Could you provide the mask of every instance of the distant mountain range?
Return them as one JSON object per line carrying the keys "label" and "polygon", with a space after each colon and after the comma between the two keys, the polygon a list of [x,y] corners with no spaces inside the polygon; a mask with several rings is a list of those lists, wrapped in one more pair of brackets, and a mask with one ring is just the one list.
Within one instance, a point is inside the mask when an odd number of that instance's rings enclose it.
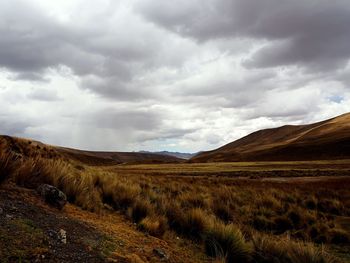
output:
{"label": "distant mountain range", "polygon": [[219,162],[242,161],[277,161],[310,160],[337,159],[350,159],[350,113],[349,113],[324,121],[307,125],[286,125],[278,128],[266,129],[257,131],[237,140],[212,151],[202,152],[192,158],[189,162]]}
{"label": "distant mountain range", "polygon": [[154,152],[144,151],[140,151],[140,153],[147,153],[163,155],[176,157],[178,158],[187,160],[193,157],[199,153],[190,153],[174,152],[164,151]]}

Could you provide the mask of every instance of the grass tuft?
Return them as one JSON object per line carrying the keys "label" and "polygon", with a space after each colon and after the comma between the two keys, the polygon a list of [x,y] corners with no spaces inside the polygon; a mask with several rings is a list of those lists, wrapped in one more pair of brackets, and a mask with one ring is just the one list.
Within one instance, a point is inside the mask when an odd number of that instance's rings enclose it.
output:
{"label": "grass tuft", "polygon": [[251,258],[251,247],[246,242],[240,230],[235,226],[231,224],[226,225],[216,220],[211,226],[206,233],[205,238],[205,249],[207,254],[212,257],[220,257],[225,256],[228,262],[249,262]]}

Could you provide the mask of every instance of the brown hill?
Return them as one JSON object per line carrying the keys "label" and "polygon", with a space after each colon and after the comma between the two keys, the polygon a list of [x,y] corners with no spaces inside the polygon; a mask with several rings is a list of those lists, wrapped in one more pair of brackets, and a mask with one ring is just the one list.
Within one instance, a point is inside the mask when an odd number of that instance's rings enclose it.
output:
{"label": "brown hill", "polygon": [[345,159],[350,158],[350,113],[349,113],[324,121],[312,124],[304,125],[288,125],[276,128],[260,130],[212,151],[203,152],[192,158],[190,162],[215,162],[238,161],[273,161],[302,160]]}
{"label": "brown hill", "polygon": [[171,156],[151,153],[129,152],[109,152],[87,151],[48,145],[47,145],[37,141],[3,135],[4,136],[0,136],[0,148],[5,149],[21,156],[32,157],[43,157],[51,159],[56,158],[72,159],[89,165],[107,165],[122,164],[126,163],[130,164],[169,163],[179,163],[185,160]]}

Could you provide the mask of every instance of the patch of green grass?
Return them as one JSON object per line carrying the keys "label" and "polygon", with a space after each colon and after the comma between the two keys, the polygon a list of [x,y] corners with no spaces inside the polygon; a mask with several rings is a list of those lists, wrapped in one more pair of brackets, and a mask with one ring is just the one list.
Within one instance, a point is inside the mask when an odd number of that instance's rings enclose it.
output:
{"label": "patch of green grass", "polygon": [[0,242],[1,262],[30,262],[38,256],[48,251],[48,249],[44,243],[43,245],[43,241],[45,237],[42,229],[36,227],[34,221],[27,219],[14,219],[9,222],[5,228],[1,229],[0,227]]}

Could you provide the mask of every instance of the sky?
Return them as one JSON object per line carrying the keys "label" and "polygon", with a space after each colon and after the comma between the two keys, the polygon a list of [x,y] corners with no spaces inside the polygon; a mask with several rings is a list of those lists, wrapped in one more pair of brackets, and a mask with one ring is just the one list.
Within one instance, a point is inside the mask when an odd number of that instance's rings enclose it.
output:
{"label": "sky", "polygon": [[307,124],[350,112],[350,2],[346,0],[180,0],[176,1],[150,0],[91,1],[73,0],[50,1],[44,0],[0,0],[0,133],[39,140],[51,144],[83,149],[117,151],[162,150],[192,152],[214,149],[257,130],[289,124]]}

